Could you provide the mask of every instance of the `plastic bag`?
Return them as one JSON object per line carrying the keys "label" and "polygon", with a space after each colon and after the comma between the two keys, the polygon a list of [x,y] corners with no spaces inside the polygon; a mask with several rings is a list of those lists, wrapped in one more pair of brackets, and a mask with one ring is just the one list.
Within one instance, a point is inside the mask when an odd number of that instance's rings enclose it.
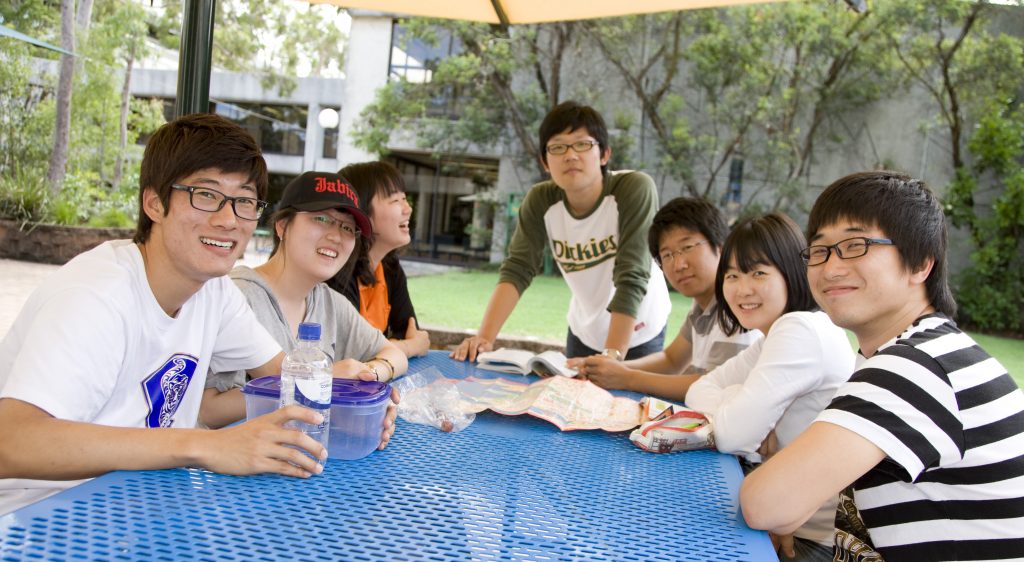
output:
{"label": "plastic bag", "polygon": [[459,432],[475,420],[475,414],[462,412],[461,403],[461,395],[454,382],[446,378],[433,366],[422,371],[402,378],[391,384],[399,391],[401,398],[398,408],[398,414],[403,420],[413,423],[433,426],[445,432]]}

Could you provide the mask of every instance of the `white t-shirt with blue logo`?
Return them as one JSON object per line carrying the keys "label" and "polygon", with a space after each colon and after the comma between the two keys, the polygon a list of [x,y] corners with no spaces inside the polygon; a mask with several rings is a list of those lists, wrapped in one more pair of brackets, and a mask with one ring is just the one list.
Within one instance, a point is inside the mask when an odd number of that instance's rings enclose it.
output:
{"label": "white t-shirt with blue logo", "polygon": [[[137,246],[128,240],[111,241],[76,257],[50,277],[30,296],[0,347],[0,398],[14,398],[34,405],[57,418],[120,427],[195,427],[208,370],[221,371],[254,368],[272,359],[281,349],[256,320],[245,299],[227,276],[210,280],[182,306],[176,318],[169,317],[158,304],[146,277],[144,264]],[[0,515],[77,482],[0,479]]]}

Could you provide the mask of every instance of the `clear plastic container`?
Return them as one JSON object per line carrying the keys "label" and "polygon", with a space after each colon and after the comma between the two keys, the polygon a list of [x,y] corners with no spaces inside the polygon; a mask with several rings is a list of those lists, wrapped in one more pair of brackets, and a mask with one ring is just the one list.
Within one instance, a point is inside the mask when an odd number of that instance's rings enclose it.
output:
{"label": "clear plastic container", "polygon": [[[333,459],[353,460],[365,457],[375,450],[379,444],[391,390],[389,385],[382,382],[333,379],[328,457]],[[245,397],[247,420],[274,411],[278,405],[280,390],[280,377],[268,376],[249,381],[241,391]]]}

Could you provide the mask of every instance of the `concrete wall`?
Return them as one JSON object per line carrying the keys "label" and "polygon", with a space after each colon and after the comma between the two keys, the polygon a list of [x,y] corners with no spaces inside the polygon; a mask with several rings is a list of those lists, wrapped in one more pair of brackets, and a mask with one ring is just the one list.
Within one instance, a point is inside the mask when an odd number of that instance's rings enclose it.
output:
{"label": "concrete wall", "polygon": [[375,155],[355,146],[350,133],[359,119],[360,114],[366,106],[372,103],[378,89],[387,83],[388,77],[391,45],[392,17],[373,13],[365,14],[353,10],[345,67],[344,105],[341,112],[339,143],[339,162],[341,166],[353,163],[377,159]]}

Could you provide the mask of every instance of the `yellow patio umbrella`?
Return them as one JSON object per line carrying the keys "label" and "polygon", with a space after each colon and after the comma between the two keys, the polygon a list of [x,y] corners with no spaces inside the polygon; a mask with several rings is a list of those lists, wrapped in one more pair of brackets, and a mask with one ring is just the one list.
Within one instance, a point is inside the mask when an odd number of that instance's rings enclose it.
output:
{"label": "yellow patio umbrella", "polygon": [[771,2],[780,0],[643,0],[636,2],[613,0],[554,1],[550,0],[450,0],[446,1],[402,0],[306,0],[316,4],[330,4],[348,8],[369,9],[405,15],[454,19],[506,25],[576,20],[735,5]]}

